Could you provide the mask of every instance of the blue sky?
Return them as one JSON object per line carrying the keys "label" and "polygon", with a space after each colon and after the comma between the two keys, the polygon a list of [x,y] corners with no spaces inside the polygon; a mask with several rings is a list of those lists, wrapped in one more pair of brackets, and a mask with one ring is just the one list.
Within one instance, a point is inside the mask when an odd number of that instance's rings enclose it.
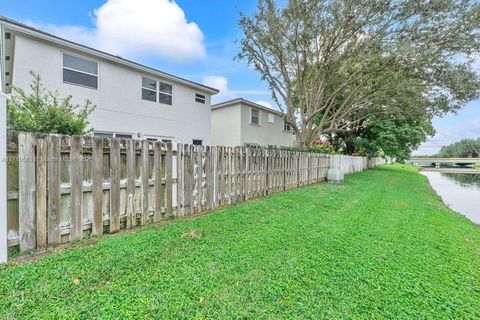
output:
{"label": "blue sky", "polygon": [[[167,0],[61,0],[1,0],[0,5],[0,14],[16,20],[28,23],[46,31],[125,57],[161,70],[216,87],[222,92],[214,98],[214,102],[237,97],[241,97],[267,105],[273,105],[266,83],[262,82],[256,72],[246,66],[244,62],[232,61],[238,50],[238,44],[234,41],[242,36],[237,25],[240,11],[250,15],[255,10],[256,0],[179,0],[174,3]],[[468,104],[465,108],[456,115],[449,115],[433,121],[438,134],[425,144],[415,153],[420,154],[429,154],[437,152],[440,147],[465,137],[480,137],[480,100]]]}

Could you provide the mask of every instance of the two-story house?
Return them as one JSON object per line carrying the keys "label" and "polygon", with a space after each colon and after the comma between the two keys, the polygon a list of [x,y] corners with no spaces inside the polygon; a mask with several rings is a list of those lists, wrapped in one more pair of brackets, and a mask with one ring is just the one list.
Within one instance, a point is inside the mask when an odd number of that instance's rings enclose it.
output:
{"label": "two-story house", "polygon": [[289,124],[284,121],[285,117],[283,113],[244,99],[239,98],[212,105],[212,144],[217,145],[232,146],[253,145],[266,146],[270,145],[283,146],[292,146],[294,141],[293,133]]}
{"label": "two-story house", "polygon": [[97,107],[88,120],[97,136],[144,138],[194,144],[211,144],[211,98],[218,90],[85,46],[52,35],[4,17],[0,17],[0,69],[0,77],[2,90],[7,93],[12,93],[12,86],[24,89],[28,92],[32,79],[30,71],[39,74],[47,90],[56,91],[63,97],[71,95],[74,103],[83,104],[87,98]]}

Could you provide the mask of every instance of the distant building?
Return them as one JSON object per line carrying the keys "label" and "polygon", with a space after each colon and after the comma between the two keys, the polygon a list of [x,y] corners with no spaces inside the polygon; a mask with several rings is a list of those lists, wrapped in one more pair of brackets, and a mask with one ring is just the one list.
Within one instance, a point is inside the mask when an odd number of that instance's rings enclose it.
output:
{"label": "distant building", "polygon": [[283,146],[292,146],[294,139],[292,130],[288,124],[284,121],[284,114],[275,110],[241,98],[227,101],[212,106],[212,145],[232,146],[253,145],[266,146],[270,145]]}
{"label": "distant building", "polygon": [[61,96],[72,95],[74,103],[82,104],[88,97],[97,107],[88,120],[98,136],[144,138],[194,144],[211,144],[211,98],[218,90],[97,50],[49,34],[4,17],[0,17],[1,36],[0,41],[0,77],[2,90],[7,93],[11,93],[12,85],[24,89],[28,92],[32,78],[29,72],[33,71],[41,76],[42,82],[48,90],[57,90]]}

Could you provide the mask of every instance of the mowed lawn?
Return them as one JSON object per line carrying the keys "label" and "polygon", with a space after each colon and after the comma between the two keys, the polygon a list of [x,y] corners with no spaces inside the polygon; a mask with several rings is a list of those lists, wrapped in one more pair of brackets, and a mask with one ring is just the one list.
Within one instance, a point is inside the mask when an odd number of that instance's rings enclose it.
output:
{"label": "mowed lawn", "polygon": [[0,318],[64,319],[134,319],[180,318],[189,319],[214,318],[218,319],[239,318],[261,319],[300,318],[338,318],[469,319],[480,318],[480,228],[462,216],[447,209],[431,189],[426,179],[410,166],[388,165],[377,169],[349,176],[343,185],[321,184],[263,198],[217,211],[194,219],[180,220],[165,226],[152,226],[140,231],[104,237],[95,245],[69,250],[28,263],[0,267]]}

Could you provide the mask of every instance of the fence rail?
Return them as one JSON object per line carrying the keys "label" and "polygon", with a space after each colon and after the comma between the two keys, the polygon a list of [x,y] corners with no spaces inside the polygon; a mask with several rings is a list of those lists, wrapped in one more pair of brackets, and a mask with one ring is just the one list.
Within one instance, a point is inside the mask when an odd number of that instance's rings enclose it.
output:
{"label": "fence rail", "polygon": [[323,181],[329,168],[339,169],[347,174],[356,172],[385,163],[384,159],[370,159],[357,157],[274,150],[252,149],[246,147],[198,146],[182,144],[175,145],[156,141],[125,139],[112,139],[81,136],[60,136],[10,132],[8,136],[7,150],[8,154],[7,186],[8,190],[8,247],[19,246],[20,251],[43,249],[47,246],[81,239],[88,234],[96,235],[114,232],[175,217],[183,217],[239,202]]}

